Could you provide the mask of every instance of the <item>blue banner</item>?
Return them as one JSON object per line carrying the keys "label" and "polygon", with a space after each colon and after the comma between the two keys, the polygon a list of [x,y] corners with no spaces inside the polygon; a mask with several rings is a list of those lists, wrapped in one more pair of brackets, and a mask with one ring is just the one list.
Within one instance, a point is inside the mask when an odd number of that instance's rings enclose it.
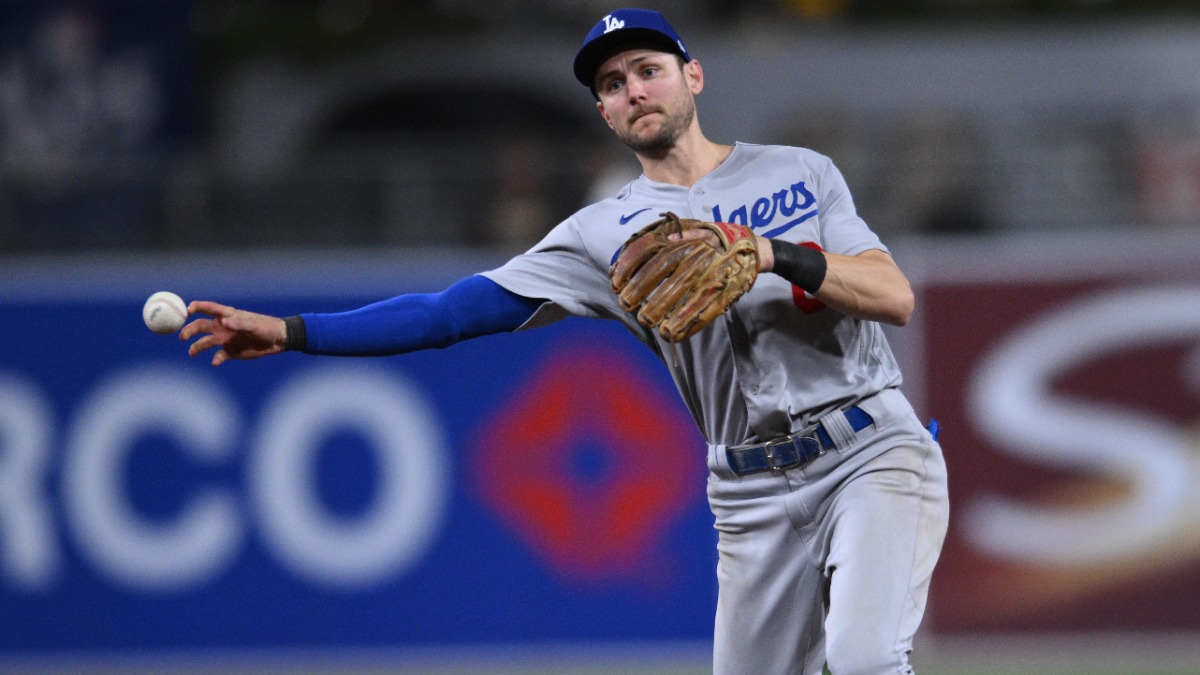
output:
{"label": "blue banner", "polygon": [[[287,354],[212,368],[206,356],[190,360],[181,341],[151,333],[140,322],[141,302],[153,291],[190,289],[133,283],[68,265],[20,279],[0,275],[0,648],[8,657],[115,652],[497,646],[552,642],[709,641],[715,604],[715,536],[704,496],[704,444],[660,362],[616,323],[572,319],[525,333],[487,337],[444,349],[383,358],[337,358]],[[216,300],[276,315],[348,309],[413,287],[380,287],[387,270],[351,268],[331,290],[322,284],[254,291],[224,289]]]}

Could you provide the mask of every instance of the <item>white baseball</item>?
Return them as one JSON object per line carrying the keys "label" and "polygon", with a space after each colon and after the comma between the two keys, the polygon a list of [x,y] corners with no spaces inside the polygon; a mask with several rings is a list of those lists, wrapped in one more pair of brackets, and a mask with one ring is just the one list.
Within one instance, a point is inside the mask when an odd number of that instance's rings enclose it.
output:
{"label": "white baseball", "polygon": [[187,308],[182,299],[174,293],[166,291],[161,291],[153,294],[148,298],[143,307],[143,318],[147,327],[155,333],[164,334],[174,333],[181,329],[187,319]]}

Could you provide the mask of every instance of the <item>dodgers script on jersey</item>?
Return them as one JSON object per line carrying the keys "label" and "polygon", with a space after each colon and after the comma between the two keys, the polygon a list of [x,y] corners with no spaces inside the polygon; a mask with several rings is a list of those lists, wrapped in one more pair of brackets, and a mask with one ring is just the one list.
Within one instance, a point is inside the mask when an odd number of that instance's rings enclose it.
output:
{"label": "dodgers script on jersey", "polygon": [[618,250],[631,234],[669,210],[682,217],[744,224],[760,235],[851,257],[870,249],[888,250],[856,212],[843,177],[828,157],[804,148],[737,143],[728,159],[690,188],[651,181],[643,176],[624,187],[616,196],[584,208],[560,224],[532,249],[484,275],[518,295],[547,300],[523,328],[541,326],[569,315],[617,319],[660,355],[709,445],[732,445],[770,440],[800,429],[834,408],[842,408],[901,382],[900,370],[878,323],[858,320],[831,309],[774,274],[761,274],[753,288],[713,325],[673,348],[620,308],[610,287],[609,268]]}

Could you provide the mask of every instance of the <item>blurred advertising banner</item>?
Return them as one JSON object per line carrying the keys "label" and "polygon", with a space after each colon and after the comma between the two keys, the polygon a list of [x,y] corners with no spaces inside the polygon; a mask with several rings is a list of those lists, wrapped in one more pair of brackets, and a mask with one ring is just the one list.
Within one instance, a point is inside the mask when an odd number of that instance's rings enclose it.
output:
{"label": "blurred advertising banner", "polygon": [[965,242],[919,251],[923,407],[945,424],[942,439],[951,476],[952,522],[930,601],[930,625],[936,634],[1070,635],[1091,632],[1200,632],[1200,433],[1200,241],[1148,232],[1130,237]]}
{"label": "blurred advertising banner", "polygon": [[193,133],[198,121],[194,110],[197,66],[192,27],[193,0],[111,0],[104,2],[80,2],[72,0],[8,0],[0,4],[0,83],[6,96],[0,105],[0,157],[8,165],[76,161],[101,152],[130,153],[180,139]]}
{"label": "blurred advertising banner", "polygon": [[[141,302],[157,289],[275,314],[348,309],[401,292],[432,292],[499,261],[384,252],[366,255],[233,255],[221,263],[177,256],[3,260],[0,266],[0,665],[74,656],[424,650],[527,650],[539,645],[695,645],[706,654],[715,604],[715,535],[704,495],[704,447],[660,362],[614,323],[580,320],[409,355],[360,359],[285,355],[213,369],[205,357],[189,360],[177,339],[152,334],[140,323]],[[941,420],[952,491],[952,527],[933,585],[926,630],[941,636],[1147,633],[1200,634],[1200,440],[1200,241],[1148,236],[1112,239],[912,241],[894,248],[919,290],[918,316],[894,337],[917,409]]]}
{"label": "blurred advertising banner", "polygon": [[[0,660],[47,655],[301,649],[388,649],[569,643],[709,642],[715,601],[715,539],[705,498],[704,444],[660,363],[619,325],[573,319],[527,334],[494,336],[444,349],[387,358],[324,358],[290,354],[213,369],[206,358],[189,359],[177,338],[152,334],[140,323],[141,302],[153,291],[172,287],[187,299],[210,298],[273,314],[350,309],[400,292],[437,290],[411,262],[394,255],[386,264],[369,265],[253,260],[234,270],[172,262],[64,265],[0,269],[0,627]],[[482,268],[446,265],[431,274],[453,278]],[[139,269],[174,269],[173,275],[139,279]]]}
{"label": "blurred advertising banner", "polygon": [[192,22],[193,0],[118,0],[83,2],[72,0],[7,0],[0,3],[0,250],[90,250],[149,245],[160,235],[170,165],[192,141],[200,126],[198,57]]}

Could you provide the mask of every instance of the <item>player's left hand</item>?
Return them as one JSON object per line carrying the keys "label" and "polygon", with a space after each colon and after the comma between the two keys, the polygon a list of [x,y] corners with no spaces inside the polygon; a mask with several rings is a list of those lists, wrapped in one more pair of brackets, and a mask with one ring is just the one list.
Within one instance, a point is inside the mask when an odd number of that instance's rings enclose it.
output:
{"label": "player's left hand", "polygon": [[218,366],[231,359],[248,360],[282,352],[286,342],[286,327],[282,319],[239,309],[209,301],[193,301],[188,307],[188,315],[203,314],[213,317],[196,319],[181,329],[179,336],[182,341],[198,335],[204,335],[189,347],[189,356],[195,356],[212,347],[221,348],[212,356],[212,366]]}

